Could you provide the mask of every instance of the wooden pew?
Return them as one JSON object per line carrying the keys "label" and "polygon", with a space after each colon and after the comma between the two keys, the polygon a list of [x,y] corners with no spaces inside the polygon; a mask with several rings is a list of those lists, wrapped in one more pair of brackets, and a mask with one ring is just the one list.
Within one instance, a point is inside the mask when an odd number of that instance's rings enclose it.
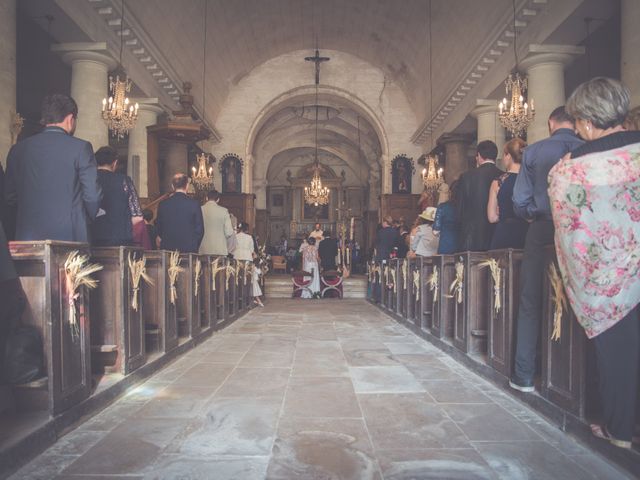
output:
{"label": "wooden pew", "polygon": [[[443,259],[442,255],[432,257],[421,257],[419,262],[420,286],[419,304],[417,306],[417,326],[422,333],[432,333],[441,339],[441,312],[444,300],[441,282]],[[438,279],[433,288],[431,281],[436,278]]]}
{"label": "wooden pew", "polygon": [[143,314],[145,329],[145,343],[147,354],[157,351],[167,353],[178,346],[178,336],[176,310],[176,305],[171,303],[170,298],[169,259],[170,252],[156,250],[145,252],[147,273],[151,278],[154,284],[143,283]]}
{"label": "wooden pew", "polygon": [[487,252],[466,252],[456,256],[456,264],[453,271],[461,265],[464,267],[463,276],[462,295],[460,296],[454,291],[448,293],[454,296],[455,307],[454,312],[454,330],[453,343],[455,347],[470,355],[486,354],[490,306],[489,302],[488,287],[490,283],[490,276],[489,269],[480,265],[488,259]]}
{"label": "wooden pew", "polygon": [[[428,288],[426,280],[423,279],[425,295],[432,295],[432,322],[429,328],[430,332],[438,338],[451,340],[453,336],[455,319],[457,315],[461,315],[461,307],[456,298],[449,295],[450,286],[455,278],[455,265],[457,262],[457,256],[453,255],[442,255],[434,257],[434,267],[437,266],[439,271],[437,278],[438,284],[437,290],[438,294],[437,301],[433,301],[433,292],[426,293],[426,289]],[[424,275],[424,266],[423,268],[423,277]],[[423,310],[427,311],[428,307]]]}
{"label": "wooden pew", "polygon": [[178,331],[181,341],[199,337],[209,328],[208,306],[210,282],[209,265],[208,257],[190,253],[188,254],[180,254],[180,266],[184,269],[179,276],[177,283],[177,307]]}
{"label": "wooden pew", "polygon": [[[512,374],[515,350],[515,325],[517,317],[520,292],[520,275],[521,263],[523,254],[521,250],[505,249],[505,250],[488,251],[488,257],[496,261],[496,265],[500,270],[500,283],[496,289],[495,279],[491,276],[487,285],[487,293],[489,300],[487,307],[489,316],[487,353],[489,365],[509,379]],[[496,308],[496,301],[499,297],[499,308]]]}
{"label": "wooden pew", "polygon": [[[88,245],[68,242],[40,241],[36,242],[10,242],[10,249],[27,301],[26,309],[22,317],[22,324],[34,326],[41,334],[44,350],[46,378],[43,389],[31,388],[32,384],[14,387],[15,396],[19,399],[18,409],[24,409],[33,403],[40,404],[39,397],[43,398],[45,407],[51,416],[58,414],[89,397],[92,389],[90,338],[90,312],[88,307],[89,295],[84,287],[80,288],[73,307],[69,303],[65,285],[64,264],[71,252],[78,251],[84,255],[88,254]],[[76,309],[76,319],[77,331],[70,323],[70,308]]]}
{"label": "wooden pew", "polygon": [[209,316],[209,323],[212,329],[217,329],[225,325],[226,311],[225,297],[226,283],[226,271],[227,261],[226,257],[216,256],[210,256],[209,274],[211,279],[209,291],[209,306],[208,310]]}
{"label": "wooden pew", "polygon": [[253,298],[252,295],[252,289],[251,285],[252,281],[250,271],[251,273],[251,268],[252,262],[242,261],[237,261],[237,270],[238,308],[239,315],[243,313],[251,307]]}
{"label": "wooden pew", "polygon": [[[119,373],[125,375],[137,369],[146,362],[145,345],[145,332],[143,316],[144,303],[142,298],[143,288],[135,293],[132,284],[132,278],[128,261],[130,254],[132,259],[140,259],[144,253],[141,249],[132,247],[102,247],[92,249],[92,262],[101,264],[105,268],[95,274],[95,278],[100,282],[98,287],[90,292],[90,297],[92,314],[91,337],[92,368],[95,373]],[[137,310],[134,306],[133,298],[137,294]]]}
{"label": "wooden pew", "polygon": [[[570,307],[562,312],[560,340],[551,339],[553,330],[555,305],[554,298],[555,294],[551,285],[548,273],[550,265],[554,265],[558,268],[554,249],[551,245],[546,250],[543,289],[543,307],[541,337],[542,368],[541,375],[541,395],[554,404],[580,417],[585,417],[587,405],[587,365],[593,365],[593,362],[588,362],[587,353],[588,353],[587,338],[583,328],[578,323],[573,312]],[[592,380],[595,372],[589,372]]]}
{"label": "wooden pew", "polygon": [[225,318],[226,322],[227,323],[231,322],[237,318],[238,314],[238,285],[236,281],[237,261],[233,259],[229,259],[227,262],[227,267],[225,279],[226,286],[225,291],[225,305],[227,306]]}
{"label": "wooden pew", "polygon": [[[417,257],[413,258],[407,259],[407,272],[408,276],[407,283],[407,288],[405,292],[405,311],[404,315],[408,322],[418,329],[421,327],[421,298],[422,278],[421,271],[422,257]],[[415,284],[415,280],[417,280],[417,285]]]}

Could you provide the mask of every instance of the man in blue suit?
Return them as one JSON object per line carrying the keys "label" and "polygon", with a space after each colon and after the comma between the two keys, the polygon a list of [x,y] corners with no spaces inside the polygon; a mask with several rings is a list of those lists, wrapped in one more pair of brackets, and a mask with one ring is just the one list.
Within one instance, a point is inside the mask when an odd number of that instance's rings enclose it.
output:
{"label": "man in blue suit", "polygon": [[50,94],[43,99],[41,123],[46,126],[43,131],[18,143],[11,148],[7,158],[6,187],[5,197],[9,208],[16,208],[16,240],[51,240],[88,242],[88,223],[94,219],[98,211],[101,198],[101,190],[97,182],[97,167],[91,143],[73,137],[78,110],[75,102],[71,97],[61,94]]}
{"label": "man in blue suit", "polygon": [[176,251],[183,253],[197,253],[204,234],[204,225],[201,207],[198,202],[187,195],[188,177],[184,174],[175,174],[172,180],[172,185],[175,193],[169,198],[159,204],[156,224],[157,228],[157,234],[160,239],[160,249]]}

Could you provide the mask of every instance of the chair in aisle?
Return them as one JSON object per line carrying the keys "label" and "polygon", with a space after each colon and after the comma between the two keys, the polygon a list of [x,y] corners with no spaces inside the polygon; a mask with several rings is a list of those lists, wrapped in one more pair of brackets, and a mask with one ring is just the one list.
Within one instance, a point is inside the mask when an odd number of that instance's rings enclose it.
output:
{"label": "chair in aisle", "polygon": [[293,286],[292,298],[301,298],[304,291],[309,292],[313,297],[313,293],[310,287],[313,281],[313,274],[305,271],[297,271],[291,273],[291,275]]}
{"label": "chair in aisle", "polygon": [[321,285],[321,298],[343,298],[343,278],[340,272],[334,270],[322,272],[320,277]]}
{"label": "chair in aisle", "polygon": [[272,263],[273,271],[276,272],[281,269],[283,273],[286,273],[287,267],[287,265],[286,260],[284,256],[272,256]]}

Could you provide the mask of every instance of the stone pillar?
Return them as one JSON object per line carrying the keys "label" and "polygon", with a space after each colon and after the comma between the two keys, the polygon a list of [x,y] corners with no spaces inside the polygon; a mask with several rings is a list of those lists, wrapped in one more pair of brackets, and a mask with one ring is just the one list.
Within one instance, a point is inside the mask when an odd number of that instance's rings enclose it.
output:
{"label": "stone pillar", "polygon": [[[252,182],[254,187],[255,201],[255,208],[258,210],[263,210],[267,209],[267,189],[268,183],[266,179],[253,179]],[[246,172],[247,176],[251,174],[250,172]]]}
{"label": "stone pillar", "polygon": [[496,162],[500,167],[503,154],[503,148],[506,141],[506,133],[504,128],[500,122],[498,114],[499,109],[497,101],[488,99],[478,99],[476,102],[476,107],[471,111],[471,115],[477,119],[477,142],[488,140],[494,141],[498,148],[498,161]]}
{"label": "stone pillar", "polygon": [[638,21],[640,18],[640,2],[637,0],[621,0],[621,76],[622,82],[631,90],[631,106],[634,107],[640,106],[640,29],[638,29]]}
{"label": "stone pillar", "polygon": [[117,66],[117,62],[108,54],[106,42],[97,43],[69,43],[52,45],[52,51],[61,53],[63,61],[72,67],[71,89],[70,93],[78,105],[78,118],[75,136],[90,142],[95,150],[110,143],[108,129],[101,116],[102,100],[108,96],[108,72]]}
{"label": "stone pillar", "polygon": [[459,178],[461,174],[468,170],[468,166],[467,149],[472,140],[470,136],[459,134],[447,133],[438,138],[437,144],[444,146],[445,152],[445,159],[444,174],[445,182],[450,185]]}
{"label": "stone pillar", "polygon": [[173,141],[167,141],[165,155],[164,154],[165,159],[162,170],[161,182],[161,193],[169,192],[172,190],[171,181],[174,174],[179,173],[183,173],[191,176],[191,171],[189,173],[187,144]]}
{"label": "stone pillar", "polygon": [[11,115],[16,109],[16,0],[0,0],[0,105],[2,105],[2,112],[0,115],[0,162],[6,167],[6,158],[12,143],[10,127],[12,119]]}
{"label": "stone pillar", "polygon": [[[254,180],[253,176],[255,161],[254,157],[250,154],[244,159],[243,172],[243,192],[248,193],[254,193]],[[266,191],[266,184],[265,186],[265,193]]]}
{"label": "stone pillar", "polygon": [[[147,143],[147,127],[157,123],[157,116],[164,111],[159,105],[158,98],[138,98],[130,100],[134,103],[139,103],[138,118],[135,127],[129,132],[128,145],[128,175],[136,180],[136,186],[139,196],[143,198],[148,198],[148,166]],[[134,156],[138,156],[138,171],[134,172]]]}
{"label": "stone pillar", "polygon": [[555,108],[564,104],[566,100],[565,91],[564,69],[573,59],[577,55],[584,54],[584,47],[579,47],[564,45],[545,45],[531,44],[529,48],[529,54],[521,63],[521,67],[527,71],[528,79],[528,90],[527,97],[530,104],[533,99],[536,113],[534,120],[527,130],[527,142],[531,144],[549,136],[548,127],[548,117]]}

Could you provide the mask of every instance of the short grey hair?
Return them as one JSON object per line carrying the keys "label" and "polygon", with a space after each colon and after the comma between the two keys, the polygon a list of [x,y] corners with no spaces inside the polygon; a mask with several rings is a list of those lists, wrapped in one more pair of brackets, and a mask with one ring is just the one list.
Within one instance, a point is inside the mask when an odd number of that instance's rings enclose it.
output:
{"label": "short grey hair", "polygon": [[568,113],[576,119],[588,120],[598,129],[606,129],[623,124],[628,113],[630,102],[630,93],[627,87],[617,80],[604,77],[596,77],[578,86],[567,101],[566,108]]}

